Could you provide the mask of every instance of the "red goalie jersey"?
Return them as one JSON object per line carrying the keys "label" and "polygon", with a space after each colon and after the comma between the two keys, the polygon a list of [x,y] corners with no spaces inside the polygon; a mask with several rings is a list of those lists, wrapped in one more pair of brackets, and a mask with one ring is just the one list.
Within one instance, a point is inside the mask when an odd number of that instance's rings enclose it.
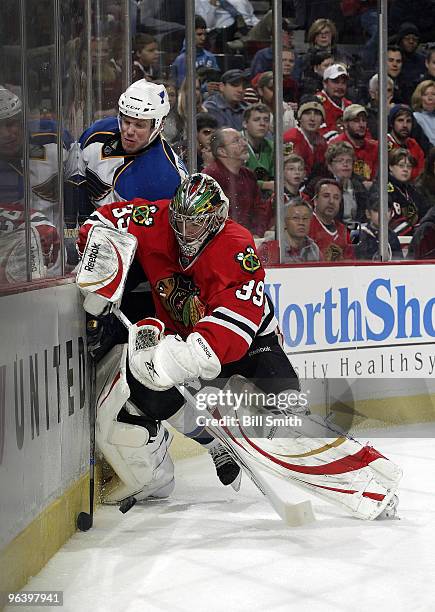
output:
{"label": "red goalie jersey", "polygon": [[130,202],[113,203],[99,208],[82,226],[78,240],[79,250],[83,250],[89,230],[97,222],[131,233],[139,240],[136,256],[151,285],[157,317],[165,323],[167,333],[177,333],[184,339],[195,330],[202,335],[214,351],[222,364],[236,361],[245,355],[255,336],[275,332],[277,327],[271,302],[264,294],[264,272],[256,252],[253,238],[249,231],[231,220],[227,221],[224,227],[201,251],[191,262],[181,265],[179,258],[179,247],[168,219],[169,200],[148,201],[137,199]]}

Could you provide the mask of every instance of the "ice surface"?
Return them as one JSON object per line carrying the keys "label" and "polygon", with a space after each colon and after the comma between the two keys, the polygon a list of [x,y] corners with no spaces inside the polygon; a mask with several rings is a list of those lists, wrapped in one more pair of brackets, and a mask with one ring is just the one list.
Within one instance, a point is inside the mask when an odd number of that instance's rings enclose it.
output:
{"label": "ice surface", "polygon": [[[38,575],[26,585],[25,590],[64,590],[64,607],[55,609],[71,612],[165,611],[174,612],[288,612],[366,611],[372,609],[384,612],[427,611],[432,609],[435,592],[435,426],[421,426],[428,438],[406,438],[372,439],[372,444],[403,468],[399,513],[402,520],[365,522],[353,518],[325,502],[312,498],[318,521],[310,526],[287,528],[250,481],[244,476],[239,494],[218,483],[210,457],[206,455],[178,462],[176,466],[177,487],[169,500],[138,504],[124,516],[114,507],[98,507],[93,530],[75,534]],[[13,606],[5,609],[12,611],[30,609]],[[418,428],[413,428],[408,435],[418,435]]]}

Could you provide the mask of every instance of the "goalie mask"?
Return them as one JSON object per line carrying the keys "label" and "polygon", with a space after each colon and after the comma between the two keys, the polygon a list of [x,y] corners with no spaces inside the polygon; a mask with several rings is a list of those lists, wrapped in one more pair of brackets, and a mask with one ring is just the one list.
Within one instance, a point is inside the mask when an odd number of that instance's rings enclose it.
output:
{"label": "goalie mask", "polygon": [[133,83],[120,97],[118,102],[119,112],[119,121],[124,116],[142,120],[147,119],[153,120],[152,130],[149,139],[148,144],[154,140],[164,127],[164,121],[170,110],[170,105],[166,89],[163,85],[154,83],[142,79]]}
{"label": "goalie mask", "polygon": [[200,250],[223,226],[228,216],[229,202],[218,183],[211,177],[205,174],[195,173],[185,179],[178,188],[169,206],[169,219],[171,226],[175,233],[182,255],[193,258]]}

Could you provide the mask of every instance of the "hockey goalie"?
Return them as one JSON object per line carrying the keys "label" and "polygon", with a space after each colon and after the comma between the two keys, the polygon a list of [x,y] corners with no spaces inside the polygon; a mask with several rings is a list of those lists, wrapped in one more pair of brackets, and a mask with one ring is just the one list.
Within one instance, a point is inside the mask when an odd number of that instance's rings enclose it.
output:
{"label": "hockey goalie", "polygon": [[[278,401],[252,405],[249,398],[261,393],[268,397],[297,396],[300,390],[299,381],[283,349],[272,302],[264,292],[264,272],[256,252],[253,237],[247,230],[228,218],[229,203],[217,182],[205,174],[193,174],[182,182],[172,200],[122,202],[103,206],[90,217],[80,230],[79,248],[83,256],[77,280],[79,286],[86,294],[84,309],[94,313],[109,307],[121,317],[118,308],[125,272],[135,259],[151,284],[156,317],[149,317],[128,326],[128,349],[123,347],[124,363],[122,376],[125,389],[118,402],[119,413],[111,411],[105,440],[113,446],[118,438],[108,431],[128,409],[122,402],[126,397],[137,409],[136,417],[147,419],[158,427],[162,421],[169,420],[186,435],[207,441],[220,450],[214,454],[223,462],[230,461],[245,472],[268,498],[282,518],[286,513],[270,482],[274,479],[297,486],[337,505],[360,519],[395,516],[398,499],[396,493],[401,475],[401,469],[372,447],[363,445],[329,426],[327,422],[310,414],[306,406],[297,401],[283,409]],[[232,403],[209,401],[214,394],[226,399],[236,392],[245,398],[236,412]],[[200,392],[203,399],[209,419],[202,418],[198,400]],[[296,427],[285,424],[294,416],[301,418]],[[249,416],[254,428],[243,425]],[[101,428],[97,411],[97,440]],[[131,243],[131,248],[123,249],[122,241]],[[277,426],[271,416],[283,418]],[[111,386],[119,384],[112,378]],[[100,448],[106,453],[100,438]]]}

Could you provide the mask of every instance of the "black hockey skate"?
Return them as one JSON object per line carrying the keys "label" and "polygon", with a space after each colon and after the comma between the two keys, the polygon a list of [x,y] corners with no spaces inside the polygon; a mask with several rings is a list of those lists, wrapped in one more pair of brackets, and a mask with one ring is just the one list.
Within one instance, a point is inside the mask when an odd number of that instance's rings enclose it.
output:
{"label": "black hockey skate", "polygon": [[218,478],[224,486],[231,485],[237,492],[240,487],[241,469],[237,463],[233,459],[229,453],[223,445],[219,444],[209,450],[209,452],[214,462]]}

